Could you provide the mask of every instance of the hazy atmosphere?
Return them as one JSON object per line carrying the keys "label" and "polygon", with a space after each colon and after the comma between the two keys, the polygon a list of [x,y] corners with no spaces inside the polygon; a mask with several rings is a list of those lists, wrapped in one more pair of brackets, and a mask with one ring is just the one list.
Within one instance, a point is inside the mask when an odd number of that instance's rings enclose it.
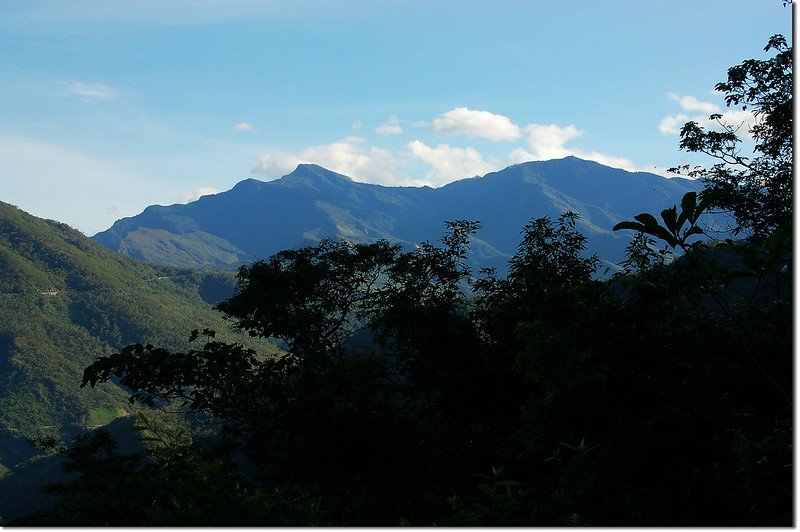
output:
{"label": "hazy atmosphere", "polygon": [[[90,235],[107,228],[118,218],[135,215],[148,205],[182,203],[225,189],[248,177],[269,181],[292,171],[301,162],[315,163],[359,181],[392,185],[440,185],[526,161],[560,158],[570,154],[619,168],[665,173],[665,168],[697,159],[676,149],[680,125],[692,118],[703,123],[710,113],[725,110],[724,102],[712,89],[731,65],[760,53],[771,34],[791,35],[791,11],[778,1],[561,2],[297,1],[87,1],[17,1],[0,3],[0,98],[3,102],[0,142],[3,199],[35,215],[61,220]],[[727,116],[731,123],[749,121],[747,112]]]}

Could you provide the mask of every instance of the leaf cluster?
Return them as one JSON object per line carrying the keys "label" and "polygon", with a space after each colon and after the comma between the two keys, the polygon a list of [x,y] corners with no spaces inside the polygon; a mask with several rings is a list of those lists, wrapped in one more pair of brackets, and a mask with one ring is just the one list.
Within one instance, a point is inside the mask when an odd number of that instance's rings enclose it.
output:
{"label": "leaf cluster", "polygon": [[681,130],[680,149],[706,154],[719,161],[710,168],[686,166],[672,170],[703,179],[707,191],[716,193],[711,206],[732,212],[738,224],[737,231],[749,233],[757,239],[763,238],[777,228],[792,221],[793,184],[792,172],[793,164],[793,57],[792,48],[781,35],[774,35],[764,49],[775,54],[767,60],[749,59],[729,69],[727,80],[716,85],[715,89],[725,95],[726,105],[752,111],[756,122],[748,130],[755,143],[753,156],[744,155],[740,147],[739,125],[724,122],[721,113],[711,114],[710,119],[718,124],[720,130],[707,130],[693,121],[686,123]]}

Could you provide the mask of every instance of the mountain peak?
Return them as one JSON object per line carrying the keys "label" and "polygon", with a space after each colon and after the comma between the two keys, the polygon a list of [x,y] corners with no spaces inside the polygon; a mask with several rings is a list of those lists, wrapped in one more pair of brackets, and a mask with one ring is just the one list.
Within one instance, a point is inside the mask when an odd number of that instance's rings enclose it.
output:
{"label": "mountain peak", "polygon": [[316,164],[302,163],[297,166],[296,169],[287,176],[313,178],[311,179],[334,180],[344,180],[348,182],[353,181],[350,177],[334,172]]}
{"label": "mountain peak", "polygon": [[[481,266],[503,268],[516,249],[520,229],[534,217],[548,216],[554,219],[567,210],[581,214],[580,228],[590,234],[590,249],[612,264],[622,259],[629,238],[611,230],[614,224],[644,211],[657,212],[665,206],[678,203],[685,192],[698,189],[699,184],[671,181],[654,174],[641,173],[636,175],[573,156],[555,160],[522,163],[478,178],[463,179],[438,188],[376,186],[362,183],[315,164],[300,164],[291,173],[265,183],[251,179],[242,182],[230,193],[222,193],[188,207],[165,208],[113,226],[113,241],[100,234],[95,238],[115,249],[138,250],[139,256],[162,257],[165,237],[195,250],[224,246],[225,256],[263,258],[283,249],[312,244],[323,238],[341,238],[362,242],[381,238],[400,243],[416,243],[440,234],[443,220],[465,219],[479,220],[485,225],[480,236],[487,246]],[[230,260],[220,264],[220,252],[207,259],[197,254],[200,267],[211,263],[230,268]]]}
{"label": "mountain peak", "polygon": [[294,171],[282,177],[279,181],[282,185],[292,187],[306,187],[314,189],[333,187],[337,188],[348,185],[353,183],[352,179],[347,176],[337,173],[315,164],[308,164],[304,163],[298,165]]}

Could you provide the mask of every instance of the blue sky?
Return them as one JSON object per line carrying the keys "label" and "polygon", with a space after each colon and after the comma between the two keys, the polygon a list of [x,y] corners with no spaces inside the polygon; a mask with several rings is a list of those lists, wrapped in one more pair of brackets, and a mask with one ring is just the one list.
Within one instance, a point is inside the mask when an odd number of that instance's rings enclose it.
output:
{"label": "blue sky", "polygon": [[[247,176],[268,181],[290,172],[301,162],[316,163],[361,181],[393,185],[439,185],[529,160],[559,158],[570,154],[631,170],[665,171],[666,167],[705,159],[678,151],[678,128],[688,119],[702,120],[725,105],[713,86],[724,79],[727,68],[747,58],[762,57],[767,38],[778,32],[791,37],[792,13],[780,0],[560,1],[415,1],[92,0],[52,1],[5,0],[0,3],[0,198],[36,215],[66,222],[90,235],[152,204],[172,204],[230,188]],[[747,124],[749,116],[734,112],[728,119]]]}

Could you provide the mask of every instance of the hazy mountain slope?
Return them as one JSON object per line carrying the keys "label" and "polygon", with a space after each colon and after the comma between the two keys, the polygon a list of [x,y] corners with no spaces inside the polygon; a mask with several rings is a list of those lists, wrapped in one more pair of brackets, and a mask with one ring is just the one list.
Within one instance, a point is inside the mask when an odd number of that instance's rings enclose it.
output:
{"label": "hazy mountain slope", "polygon": [[225,336],[226,324],[210,304],[232,293],[231,275],[206,274],[166,267],[155,267],[110,251],[66,225],[36,218],[0,201],[0,380],[0,464],[9,467],[29,457],[33,450],[24,443],[26,438],[47,435],[69,436],[86,427],[104,424],[127,411],[126,393],[111,384],[93,390],[79,388],[83,369],[97,357],[136,342],[185,348],[190,329],[208,327],[218,330]]}
{"label": "hazy mountain slope", "polygon": [[[425,187],[390,187],[354,182],[348,178],[315,165],[300,165],[293,173],[268,183],[248,178],[229,191],[202,198],[187,205],[153,206],[134,217],[122,219],[93,238],[112,249],[167,265],[236,267],[243,261],[266,257],[282,249],[311,244],[324,237],[339,237],[354,241],[371,241],[381,238],[408,245],[440,237],[446,220],[461,219],[480,220],[484,226],[474,242],[472,262],[481,266],[501,266],[514,253],[522,227],[532,218],[547,215],[555,218],[568,209],[581,214],[580,228],[589,238],[590,250],[611,263],[618,262],[631,234],[611,232],[613,224],[644,211],[656,212],[679,201],[686,191],[700,189],[698,182],[682,179],[668,179],[649,173],[632,173],[571,157],[560,160],[523,163],[480,177],[460,180],[436,189]],[[193,253],[171,250],[179,244]]]}
{"label": "hazy mountain slope", "polygon": [[519,164],[481,177],[457,181],[435,190],[441,195],[439,217],[443,219],[463,218],[482,220],[483,228],[477,236],[505,253],[512,255],[519,241],[521,229],[531,218],[545,216],[556,218],[566,211],[573,211],[580,214],[578,229],[589,238],[590,251],[596,252],[601,259],[615,263],[623,258],[623,251],[631,236],[629,231],[615,233],[610,229],[618,222],[643,212],[659,213],[662,209],[677,203],[686,192],[700,189],[699,182],[683,179],[668,179],[650,173],[634,173],[571,157],[560,160]]}

